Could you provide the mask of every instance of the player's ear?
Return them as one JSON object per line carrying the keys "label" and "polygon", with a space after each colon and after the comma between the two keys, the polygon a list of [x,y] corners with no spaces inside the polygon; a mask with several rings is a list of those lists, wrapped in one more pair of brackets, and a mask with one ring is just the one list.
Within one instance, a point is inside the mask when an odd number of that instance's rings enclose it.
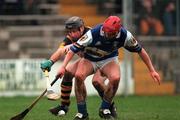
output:
{"label": "player's ear", "polygon": [[80,28],[80,32],[83,33],[84,31],[84,26],[81,26]]}

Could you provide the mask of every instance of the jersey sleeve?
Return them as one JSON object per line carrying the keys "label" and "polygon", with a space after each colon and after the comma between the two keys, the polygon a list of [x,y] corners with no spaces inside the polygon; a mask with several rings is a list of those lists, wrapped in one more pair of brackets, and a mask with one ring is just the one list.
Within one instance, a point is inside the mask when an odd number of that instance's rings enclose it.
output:
{"label": "jersey sleeve", "polygon": [[59,44],[59,48],[64,48],[65,44],[64,41]]}
{"label": "jersey sleeve", "polygon": [[73,44],[70,48],[74,53],[76,53],[84,49],[84,47],[85,47],[92,43],[92,39],[93,41],[91,30],[90,30],[80,38],[77,42]]}
{"label": "jersey sleeve", "polygon": [[140,52],[142,48],[142,47],[138,42],[128,30],[127,32],[127,36],[124,43],[124,48],[131,52]]}
{"label": "jersey sleeve", "polygon": [[71,37],[67,35],[61,43],[60,42],[59,48],[63,48],[64,46],[72,44],[72,38]]}

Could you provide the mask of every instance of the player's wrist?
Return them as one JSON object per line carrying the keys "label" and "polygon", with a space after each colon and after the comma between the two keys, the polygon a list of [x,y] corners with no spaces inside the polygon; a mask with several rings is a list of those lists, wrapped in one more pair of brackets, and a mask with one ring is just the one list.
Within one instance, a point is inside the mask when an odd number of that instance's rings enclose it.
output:
{"label": "player's wrist", "polygon": [[64,69],[67,67],[64,65],[60,66]]}
{"label": "player's wrist", "polygon": [[52,66],[55,62],[53,60],[49,59],[49,61],[51,65]]}
{"label": "player's wrist", "polygon": [[150,69],[150,71],[151,73],[156,72],[154,68],[152,69]]}

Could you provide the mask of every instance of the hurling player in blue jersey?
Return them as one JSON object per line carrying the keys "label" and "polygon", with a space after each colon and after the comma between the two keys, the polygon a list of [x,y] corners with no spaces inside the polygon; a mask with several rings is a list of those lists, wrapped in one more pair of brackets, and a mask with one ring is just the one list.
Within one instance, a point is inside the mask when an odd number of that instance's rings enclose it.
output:
{"label": "hurling player in blue jersey", "polygon": [[[67,33],[66,37],[64,39],[61,43],[57,51],[52,54],[49,60],[46,60],[41,63],[41,69],[50,71],[53,64],[57,61],[63,56],[65,56],[65,54],[69,49],[70,46],[75,42],[91,28],[89,27],[84,25],[84,22],[82,18],[75,16],[73,16],[66,20],[65,25],[65,26]],[[72,88],[72,80],[74,76],[74,74],[76,70],[76,66],[77,66],[80,59],[79,59],[73,63],[68,65],[67,70],[62,80],[61,85],[61,105],[58,105],[54,107],[49,110],[53,115],[60,116],[65,116],[68,111],[70,104],[70,96]],[[101,97],[102,99],[102,93],[105,86],[104,83],[105,77],[101,76],[101,74],[99,74],[99,70],[98,70],[92,81],[93,85],[94,86]],[[111,106],[110,110],[111,110],[113,116],[115,117],[117,116],[116,109],[114,103],[112,103]],[[52,96],[50,100],[54,100],[59,99],[55,96],[54,98],[54,95],[50,94]],[[86,96],[86,90],[84,93],[84,96]]]}
{"label": "hurling player in blue jersey", "polygon": [[77,103],[78,113],[75,118],[75,120],[79,120],[83,119],[83,120],[87,118],[88,114],[86,106],[86,96],[83,96],[83,87],[85,78],[90,75],[96,72],[98,68],[103,76],[104,75],[109,81],[106,88],[104,89],[102,102],[100,106],[99,113],[99,117],[107,119],[113,119],[110,109],[112,102],[118,88],[119,83],[120,79],[120,69],[118,59],[118,49],[123,47],[129,51],[138,53],[141,58],[146,65],[149,70],[150,74],[155,81],[160,85],[160,77],[154,68],[150,59],[147,53],[129,31],[122,27],[121,20],[118,16],[110,16],[105,20],[103,24],[98,25],[90,30],[79,39],[74,45],[70,47],[70,51],[67,54],[59,71],[59,75],[63,75],[65,71],[67,65],[74,55],[80,51],[84,51],[84,58],[81,59],[78,65],[75,75],[76,80],[75,81],[75,88]]}

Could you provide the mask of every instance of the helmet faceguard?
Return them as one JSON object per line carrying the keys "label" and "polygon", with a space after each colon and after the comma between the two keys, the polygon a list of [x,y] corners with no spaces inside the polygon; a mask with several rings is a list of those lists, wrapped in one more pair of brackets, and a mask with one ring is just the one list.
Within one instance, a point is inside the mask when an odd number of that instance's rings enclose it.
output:
{"label": "helmet faceguard", "polygon": [[65,27],[67,32],[71,37],[76,39],[80,37],[83,33],[84,29],[84,22],[80,17],[74,16],[70,18],[65,22]]}
{"label": "helmet faceguard", "polygon": [[103,24],[102,31],[103,29],[104,33],[105,37],[109,39],[115,38],[118,34],[121,27],[121,19],[119,17],[115,16],[111,16],[107,18]]}
{"label": "helmet faceguard", "polygon": [[82,18],[75,16],[74,16],[70,18],[65,22],[65,27],[67,30],[72,29],[77,29],[81,27],[82,26],[84,26],[84,20],[83,22]]}

